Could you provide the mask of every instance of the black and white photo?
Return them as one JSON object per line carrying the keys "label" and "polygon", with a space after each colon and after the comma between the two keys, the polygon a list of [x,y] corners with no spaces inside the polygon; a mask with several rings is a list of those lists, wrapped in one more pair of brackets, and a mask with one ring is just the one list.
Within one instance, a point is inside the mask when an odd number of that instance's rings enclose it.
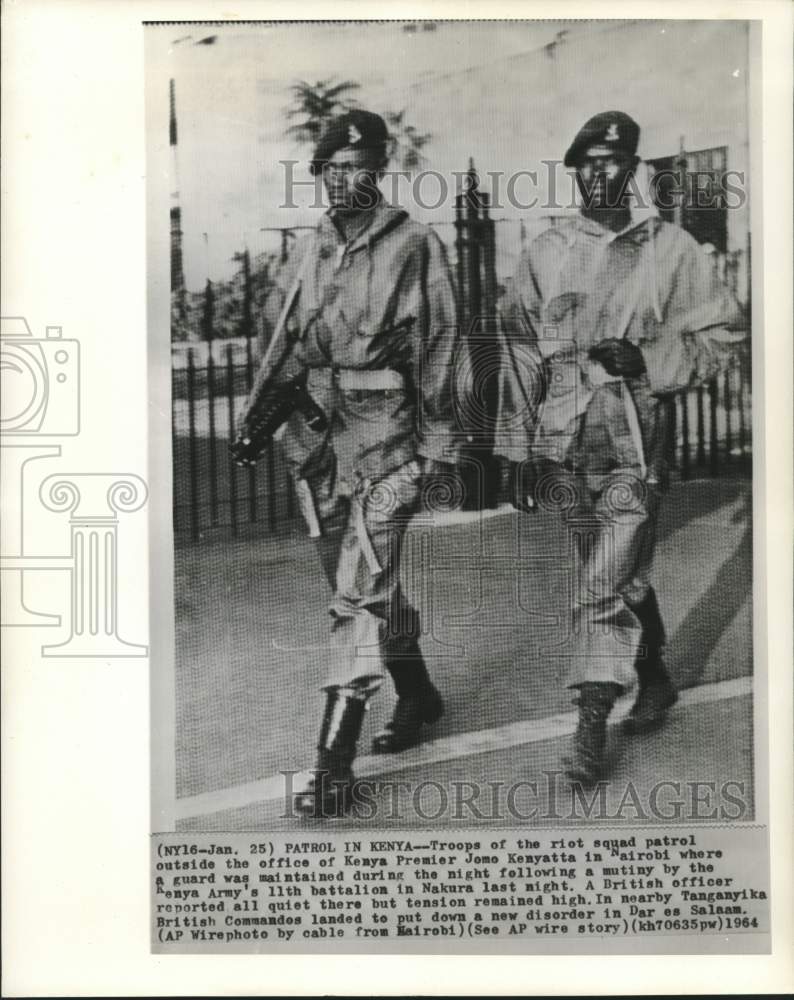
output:
{"label": "black and white photo", "polygon": [[176,630],[176,829],[298,829],[303,817],[368,826],[556,823],[559,797],[571,822],[753,819],[753,776],[751,508],[752,443],[749,23],[736,21],[424,22],[149,26],[147,35],[169,116],[172,381]]}

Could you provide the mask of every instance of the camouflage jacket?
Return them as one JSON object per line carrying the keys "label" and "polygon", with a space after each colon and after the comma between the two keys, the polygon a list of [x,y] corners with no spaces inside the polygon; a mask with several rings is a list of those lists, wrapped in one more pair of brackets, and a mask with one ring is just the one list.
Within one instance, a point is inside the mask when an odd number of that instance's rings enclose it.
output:
{"label": "camouflage jacket", "polygon": [[[313,231],[297,241],[265,306],[265,321],[271,330],[297,275],[301,286],[285,330],[290,354],[274,376],[279,380],[306,371],[309,392],[330,419],[327,432],[311,431],[297,412],[289,421],[282,442],[288,460],[299,475],[307,479],[326,470],[331,461],[341,488],[353,487],[358,479],[376,480],[417,457],[455,462],[457,445],[453,424],[453,358],[459,347],[455,293],[443,245],[431,228],[410,220],[406,212],[382,203],[373,210],[367,227],[346,243],[327,213]],[[343,388],[337,376],[338,370],[397,371],[403,378],[402,388]]]}
{"label": "camouflage jacket", "polygon": [[[651,217],[614,234],[581,214],[539,235],[522,254],[502,307],[503,350],[500,384],[500,410],[494,451],[515,462],[534,456],[605,472],[611,467],[634,464],[633,450],[620,396],[629,391],[635,406],[649,465],[663,463],[665,445],[661,414],[665,395],[705,379],[726,365],[746,336],[742,311],[730,291],[718,278],[710,260],[694,239],[679,227]],[[604,338],[624,338],[640,347],[648,373],[636,379],[608,381],[602,368],[587,359],[589,349]],[[581,438],[585,423],[588,429],[586,442]]]}

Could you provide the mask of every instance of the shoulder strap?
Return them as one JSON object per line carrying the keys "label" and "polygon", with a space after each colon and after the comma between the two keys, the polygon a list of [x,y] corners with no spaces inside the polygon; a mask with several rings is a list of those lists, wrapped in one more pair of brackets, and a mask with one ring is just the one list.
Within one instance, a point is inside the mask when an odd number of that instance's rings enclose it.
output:
{"label": "shoulder strap", "polygon": [[271,362],[277,346],[283,336],[287,321],[298,298],[300,290],[308,265],[311,255],[311,246],[304,255],[298,268],[297,273],[290,287],[280,312],[270,341],[258,367],[249,396],[249,407],[253,402],[271,374]]}
{"label": "shoulder strap", "polygon": [[289,289],[283,305],[278,317],[274,331],[267,349],[262,359],[261,365],[262,369],[268,364],[278,341],[282,335],[288,319],[297,300],[311,254],[312,246],[304,254],[295,277]]}

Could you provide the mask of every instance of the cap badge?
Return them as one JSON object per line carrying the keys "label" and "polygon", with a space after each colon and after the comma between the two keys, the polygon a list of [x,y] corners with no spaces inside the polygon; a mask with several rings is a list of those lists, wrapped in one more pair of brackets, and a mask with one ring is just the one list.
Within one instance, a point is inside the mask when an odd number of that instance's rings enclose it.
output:
{"label": "cap badge", "polygon": [[617,124],[613,122],[609,125],[605,135],[605,140],[610,142],[619,141],[619,136]]}
{"label": "cap badge", "polygon": [[355,125],[351,124],[348,128],[348,140],[350,145],[355,145],[362,140],[362,135]]}

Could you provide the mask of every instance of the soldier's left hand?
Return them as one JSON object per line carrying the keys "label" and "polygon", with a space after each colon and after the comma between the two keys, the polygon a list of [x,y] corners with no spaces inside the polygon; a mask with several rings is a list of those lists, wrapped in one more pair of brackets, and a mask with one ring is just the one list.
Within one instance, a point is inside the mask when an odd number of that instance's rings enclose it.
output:
{"label": "soldier's left hand", "polygon": [[626,340],[614,338],[608,338],[601,341],[590,349],[588,355],[590,359],[601,364],[609,375],[635,379],[646,372],[645,362],[640,347]]}

